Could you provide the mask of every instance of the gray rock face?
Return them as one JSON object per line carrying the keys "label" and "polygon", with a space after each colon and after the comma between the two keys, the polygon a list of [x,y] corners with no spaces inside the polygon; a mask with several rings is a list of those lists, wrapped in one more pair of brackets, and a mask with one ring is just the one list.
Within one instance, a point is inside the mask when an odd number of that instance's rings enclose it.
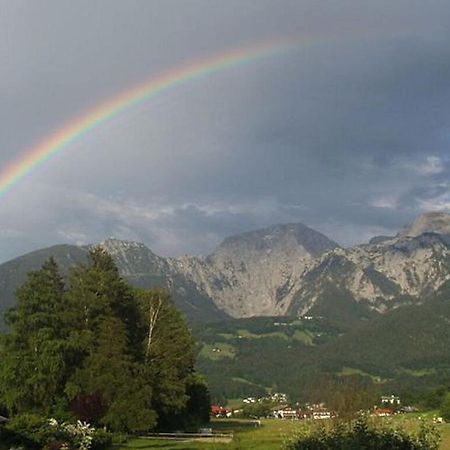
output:
{"label": "gray rock face", "polygon": [[218,307],[233,317],[243,317],[267,315],[282,315],[286,313],[303,275],[315,258],[330,250],[338,247],[336,243],[302,224],[286,224],[246,233],[225,239],[215,252],[204,259],[188,257],[173,261],[175,268],[205,291]]}
{"label": "gray rock face", "polygon": [[330,284],[340,289],[342,295],[350,296],[354,302],[364,306],[366,310],[381,313],[405,304],[425,302],[450,278],[450,237],[447,232],[450,228],[450,215],[433,213],[418,217],[414,222],[395,237],[378,239],[367,245],[363,245],[348,249],[337,249],[319,259],[302,280],[301,287],[295,296],[290,308],[290,312],[301,314],[311,311],[325,299],[323,287]]}
{"label": "gray rock face", "polygon": [[227,316],[223,311],[219,309],[209,296],[204,292],[191,280],[175,269],[171,260],[159,256],[154,253],[143,244],[138,242],[109,239],[99,244],[112,255],[122,276],[135,286],[140,288],[161,287],[168,289],[175,304],[193,321],[208,321],[226,318]]}
{"label": "gray rock face", "polygon": [[413,221],[413,223],[403,229],[398,235],[402,237],[407,236],[418,236],[425,233],[433,233],[445,235],[450,235],[450,215],[442,212],[429,212],[431,213],[426,213],[419,216]]}
{"label": "gray rock face", "polygon": [[[278,225],[228,238],[208,257],[163,258],[155,254],[143,244],[133,242],[110,239],[101,244],[114,258],[122,275],[135,286],[146,288],[156,286],[169,288],[177,306],[193,320],[215,320],[229,316],[240,317],[293,314],[341,315],[343,319],[368,317],[407,304],[428,301],[450,278],[450,215],[442,213],[429,213],[419,217],[395,237],[382,237],[371,240],[369,244],[343,249],[323,235],[301,224]],[[49,256],[53,255],[65,274],[73,264],[86,261],[89,248],[63,245],[37,251],[0,265],[0,315],[5,308],[14,304],[14,291],[25,281],[27,271],[38,269]]]}

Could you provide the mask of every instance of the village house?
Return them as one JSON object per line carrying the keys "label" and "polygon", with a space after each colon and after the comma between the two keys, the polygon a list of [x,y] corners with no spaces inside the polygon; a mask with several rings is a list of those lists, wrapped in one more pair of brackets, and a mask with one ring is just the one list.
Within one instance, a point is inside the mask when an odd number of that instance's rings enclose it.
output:
{"label": "village house", "polygon": [[211,405],[210,412],[211,415],[217,418],[220,418],[231,417],[232,413],[232,411],[224,407],[217,405]]}
{"label": "village house", "polygon": [[272,416],[279,419],[298,419],[298,411],[289,406],[286,406],[272,410]]}
{"label": "village house", "polygon": [[272,400],[270,401],[284,403],[288,401],[287,394],[283,393],[272,393],[267,399]]}
{"label": "village house", "polygon": [[307,410],[305,414],[306,418],[310,418],[316,420],[320,420],[329,419],[333,417],[333,415],[331,411],[330,411],[326,408],[324,403],[319,403],[321,404],[316,404],[306,405]]}
{"label": "village house", "polygon": [[397,406],[401,404],[400,399],[398,396],[392,395],[381,396],[381,404],[386,405],[390,405]]}
{"label": "village house", "polygon": [[375,408],[372,413],[371,415],[377,417],[388,417],[393,415],[393,411],[387,408]]}

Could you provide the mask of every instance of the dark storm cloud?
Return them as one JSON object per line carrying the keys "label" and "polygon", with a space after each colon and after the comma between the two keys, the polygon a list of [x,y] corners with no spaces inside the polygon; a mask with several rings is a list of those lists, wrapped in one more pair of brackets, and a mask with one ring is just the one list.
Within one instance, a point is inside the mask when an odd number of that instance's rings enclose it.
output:
{"label": "dark storm cloud", "polygon": [[300,39],[297,49],[175,88],[92,131],[21,182],[11,193],[0,199],[0,225],[1,259],[57,242],[87,243],[101,240],[108,236],[140,240],[161,254],[208,253],[226,235],[280,222],[302,221],[344,244],[360,243],[375,234],[392,234],[423,210],[450,209],[449,161],[450,83],[450,5],[445,1],[249,1],[51,1],[33,2],[0,0],[0,170],[19,153],[65,122],[112,95],[163,70],[231,48],[287,36]]}

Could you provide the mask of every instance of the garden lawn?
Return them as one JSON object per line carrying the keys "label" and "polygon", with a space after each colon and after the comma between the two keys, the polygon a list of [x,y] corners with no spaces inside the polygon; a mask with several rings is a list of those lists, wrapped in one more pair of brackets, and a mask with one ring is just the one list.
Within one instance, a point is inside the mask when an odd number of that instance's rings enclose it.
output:
{"label": "garden lawn", "polygon": [[175,450],[274,450],[280,450],[282,444],[293,432],[298,424],[294,421],[270,420],[261,420],[261,427],[255,427],[255,421],[218,419],[212,422],[211,426],[215,432],[224,432],[222,433],[234,432],[234,439],[232,443],[218,443],[193,441],[175,442],[164,440],[142,439],[134,439],[130,441],[119,450],[144,450],[148,449]]}

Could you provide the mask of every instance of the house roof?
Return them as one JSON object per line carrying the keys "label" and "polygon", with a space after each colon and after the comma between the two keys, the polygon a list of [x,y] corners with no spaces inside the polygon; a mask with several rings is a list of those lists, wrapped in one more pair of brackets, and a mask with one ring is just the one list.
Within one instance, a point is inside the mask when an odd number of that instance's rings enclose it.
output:
{"label": "house roof", "polygon": [[383,414],[392,414],[393,411],[389,409],[383,408],[377,408],[374,410],[374,414],[378,415]]}

